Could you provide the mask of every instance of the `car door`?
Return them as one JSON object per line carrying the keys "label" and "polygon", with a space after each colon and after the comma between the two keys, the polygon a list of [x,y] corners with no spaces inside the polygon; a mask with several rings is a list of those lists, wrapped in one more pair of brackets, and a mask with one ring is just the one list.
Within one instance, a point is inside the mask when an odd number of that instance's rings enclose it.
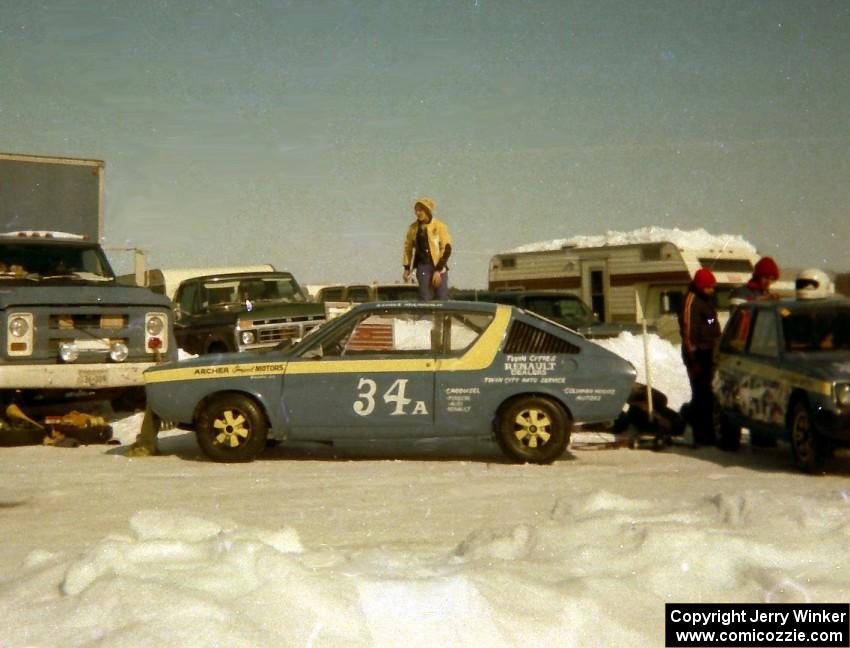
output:
{"label": "car door", "polygon": [[435,317],[433,309],[420,307],[409,309],[367,309],[336,330],[331,338],[323,337],[289,363],[284,379],[283,406],[289,420],[292,439],[376,438],[398,438],[431,435],[433,426],[435,357],[434,351]]}
{"label": "car door", "polygon": [[445,437],[474,436],[490,436],[494,407],[489,380],[494,374],[492,366],[505,335],[510,318],[510,309],[501,305],[496,311],[450,311],[445,313],[442,324],[438,323],[439,335],[435,398],[435,416],[436,434]]}
{"label": "car door", "polygon": [[767,425],[777,424],[784,426],[784,398],[782,394],[782,385],[779,379],[780,347],[779,323],[776,310],[772,308],[754,308],[752,312],[751,330],[746,354],[740,358],[738,381],[738,408],[745,419],[753,423]]}

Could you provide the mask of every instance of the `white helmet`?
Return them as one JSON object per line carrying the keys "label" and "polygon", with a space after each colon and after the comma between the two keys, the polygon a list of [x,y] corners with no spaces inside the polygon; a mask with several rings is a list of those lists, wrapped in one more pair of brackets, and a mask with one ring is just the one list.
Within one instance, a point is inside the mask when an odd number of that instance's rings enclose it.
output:
{"label": "white helmet", "polygon": [[818,299],[828,297],[834,293],[834,287],[831,280],[825,272],[819,269],[813,268],[801,270],[798,274],[795,282],[796,294],[797,299]]}

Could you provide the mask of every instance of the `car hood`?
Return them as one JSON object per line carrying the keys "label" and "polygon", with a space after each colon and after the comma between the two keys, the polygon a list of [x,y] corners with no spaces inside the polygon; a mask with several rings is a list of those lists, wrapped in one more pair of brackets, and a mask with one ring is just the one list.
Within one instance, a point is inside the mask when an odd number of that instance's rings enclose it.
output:
{"label": "car hood", "polygon": [[801,373],[825,381],[850,381],[850,352],[842,351],[838,352],[808,352],[790,353],[785,355],[783,364],[785,369]]}

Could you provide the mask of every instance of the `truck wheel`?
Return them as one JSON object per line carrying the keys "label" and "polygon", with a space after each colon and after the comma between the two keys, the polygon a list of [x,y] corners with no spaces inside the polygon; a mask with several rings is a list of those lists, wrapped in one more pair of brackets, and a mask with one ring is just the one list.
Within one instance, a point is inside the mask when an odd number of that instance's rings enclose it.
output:
{"label": "truck wheel", "polygon": [[794,404],[789,422],[789,428],[792,451],[795,463],[798,468],[809,473],[821,472],[826,455],[823,445],[812,420],[810,410],[804,402],[799,401]]}
{"label": "truck wheel", "polygon": [[548,464],[553,462],[563,454],[569,442],[572,420],[559,406],[548,399],[534,396],[527,396],[511,401],[502,409],[498,421],[498,439],[501,449],[511,458],[522,463]]}
{"label": "truck wheel", "polygon": [[196,434],[199,446],[208,457],[217,462],[244,462],[251,461],[263,451],[268,434],[268,426],[264,415],[255,401],[243,395],[237,394],[222,394],[211,399],[201,410],[197,419]]}
{"label": "truck wheel", "polygon": [[718,447],[723,450],[733,452],[739,450],[741,441],[741,427],[733,422],[726,414],[721,411],[719,407],[715,406],[715,440]]}

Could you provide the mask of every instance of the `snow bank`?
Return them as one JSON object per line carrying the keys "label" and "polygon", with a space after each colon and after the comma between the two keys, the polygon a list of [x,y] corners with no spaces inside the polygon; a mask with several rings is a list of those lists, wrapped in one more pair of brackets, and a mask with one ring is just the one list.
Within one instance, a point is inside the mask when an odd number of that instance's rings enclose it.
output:
{"label": "snow bank", "polygon": [[341,548],[303,547],[294,528],[254,529],[183,513],[142,511],[130,517],[129,533],[109,535],[74,559],[36,551],[0,590],[0,607],[5,627],[0,633],[3,645],[117,648],[158,645],[251,647],[293,645],[318,646],[539,646],[658,645],[664,601],[804,602],[848,599],[848,579],[841,573],[850,529],[847,500],[839,494],[818,498],[750,491],[717,494],[687,503],[649,496],[627,496],[601,491],[558,499],[550,514],[536,524],[477,529],[454,547],[375,546]]}
{"label": "snow bank", "polygon": [[627,245],[625,244],[669,242],[682,249],[716,250],[732,248],[756,254],[755,247],[740,236],[727,234],[715,235],[710,234],[704,229],[688,230],[672,229],[650,226],[626,232],[609,230],[605,235],[587,236],[579,236],[527,244],[503,252],[503,254],[541,251],[550,251],[573,247],[580,248]]}
{"label": "snow bank", "polygon": [[[650,374],[653,388],[662,392],[668,397],[668,406],[678,412],[682,404],[690,401],[690,385],[681,355],[680,348],[654,334],[648,334],[650,367]],[[636,382],[646,384],[646,367],[643,336],[625,332],[614,338],[593,340],[598,344],[624,358],[633,364],[637,371]]]}

